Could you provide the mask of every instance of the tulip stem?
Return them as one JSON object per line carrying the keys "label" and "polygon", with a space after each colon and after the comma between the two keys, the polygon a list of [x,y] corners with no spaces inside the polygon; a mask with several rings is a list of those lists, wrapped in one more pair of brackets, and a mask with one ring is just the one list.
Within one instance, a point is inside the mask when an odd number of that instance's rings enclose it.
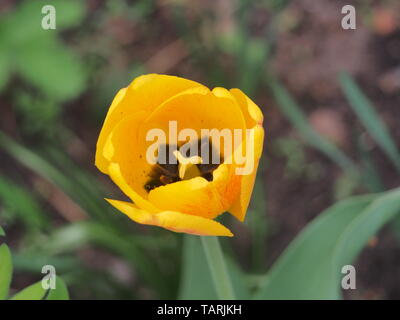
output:
{"label": "tulip stem", "polygon": [[220,243],[218,238],[214,236],[202,236],[201,238],[206,257],[211,273],[217,294],[220,300],[234,300],[235,298],[233,289],[226,265],[223,254],[221,248]]}

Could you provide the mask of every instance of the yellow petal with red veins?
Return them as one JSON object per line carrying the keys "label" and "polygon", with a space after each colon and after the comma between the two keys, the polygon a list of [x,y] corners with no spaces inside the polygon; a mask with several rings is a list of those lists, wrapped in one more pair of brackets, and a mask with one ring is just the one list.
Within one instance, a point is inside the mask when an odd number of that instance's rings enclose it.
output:
{"label": "yellow petal with red veins", "polygon": [[117,200],[105,199],[113,206],[125,214],[131,219],[141,224],[159,226],[172,231],[204,236],[233,236],[230,230],[216,221],[173,211],[164,211],[153,214],[140,209],[131,203]]}
{"label": "yellow petal with red veins", "polygon": [[232,205],[234,201],[238,198],[240,191],[241,182],[242,176],[235,174],[235,170],[236,166],[223,163],[213,173],[213,179],[212,184],[216,189],[220,197],[220,199],[224,212],[228,210]]}
{"label": "yellow petal with red veins", "polygon": [[[120,120],[136,112],[143,111],[149,113],[166,100],[175,95],[190,88],[199,87],[206,88],[197,82],[173,76],[154,74],[148,74],[136,78],[128,87],[120,90],[114,99],[108,112],[98,139],[97,146],[97,150],[102,150],[108,136]],[[101,153],[97,152],[95,160],[96,165],[102,173],[107,173],[108,163]]]}

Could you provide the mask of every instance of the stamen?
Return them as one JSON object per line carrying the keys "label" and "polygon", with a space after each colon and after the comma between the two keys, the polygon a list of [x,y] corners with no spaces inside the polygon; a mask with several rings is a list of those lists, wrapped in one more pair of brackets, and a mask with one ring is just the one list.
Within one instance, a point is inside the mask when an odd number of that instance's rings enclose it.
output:
{"label": "stamen", "polygon": [[196,156],[186,157],[182,155],[180,151],[176,150],[173,153],[176,158],[177,158],[179,165],[179,176],[182,180],[184,177],[186,172],[190,167],[194,165],[201,164],[202,160],[200,156]]}
{"label": "stamen", "polygon": [[218,155],[218,151],[214,149],[210,140],[206,136],[202,139],[196,141],[198,153],[202,155],[204,151],[205,160],[200,156],[196,156],[188,157],[177,150],[177,145],[165,145],[166,159],[162,158],[153,167],[149,175],[149,179],[144,186],[144,189],[148,192],[158,187],[180,181],[185,179],[189,179],[200,176],[209,181],[213,181],[213,171],[218,168],[219,164],[223,162],[222,156],[220,156],[220,161],[215,164],[211,164],[212,154],[215,153]]}

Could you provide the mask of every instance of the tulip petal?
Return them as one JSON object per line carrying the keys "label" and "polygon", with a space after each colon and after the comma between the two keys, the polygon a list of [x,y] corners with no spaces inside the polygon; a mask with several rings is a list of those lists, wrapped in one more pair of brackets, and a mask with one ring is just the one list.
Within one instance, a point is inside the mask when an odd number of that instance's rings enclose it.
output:
{"label": "tulip petal", "polygon": [[233,236],[230,230],[218,222],[210,219],[206,219],[198,216],[195,216],[173,211],[164,211],[153,214],[140,209],[131,203],[117,200],[105,199],[113,206],[125,214],[131,219],[141,224],[159,226],[172,231],[197,235],[208,236]]}
{"label": "tulip petal", "polygon": [[247,210],[249,204],[253,189],[255,181],[259,160],[262,154],[264,131],[260,125],[257,125],[253,128],[254,132],[254,167],[251,173],[247,175],[242,175],[240,185],[240,194],[239,196],[228,211],[238,219],[241,221],[244,221]]}
{"label": "tulip petal", "polygon": [[230,89],[231,94],[235,97],[237,101],[243,112],[246,122],[247,128],[251,128],[253,127],[257,124],[262,124],[263,120],[263,115],[260,109],[248,96],[243,93],[240,89],[234,88],[235,89]]}
{"label": "tulip petal", "polygon": [[138,141],[138,128],[146,115],[145,111],[141,111],[126,117],[119,122],[110,133],[103,148],[103,156],[110,164],[114,163],[118,164],[120,172],[129,186],[133,190],[143,198],[147,200],[147,192],[145,189],[145,185],[149,180],[153,165],[146,160],[146,146],[143,141]]}
{"label": "tulip petal", "polygon": [[197,177],[189,180],[185,180],[158,187],[150,191],[148,199],[153,204],[162,210],[169,210],[181,212],[192,215],[200,216],[211,220],[226,210],[222,205],[220,196],[212,183],[201,177]]}
{"label": "tulip petal", "polygon": [[[138,111],[144,111],[148,113],[157,107],[163,102],[172,96],[193,87],[205,87],[197,82],[174,76],[154,74],[148,74],[136,78],[128,87],[120,90],[114,99],[108,112],[98,139],[97,146],[97,150],[102,150],[108,136],[118,122],[122,119]],[[103,157],[102,153],[97,152],[95,162],[100,171],[106,174],[109,162]]]}
{"label": "tulip petal", "polygon": [[[228,129],[232,132],[235,128],[241,130],[243,139],[245,138],[245,123],[242,112],[236,100],[228,90],[221,88],[216,88],[212,91],[202,88],[192,88],[173,97],[155,109],[140,129],[143,134],[152,128],[159,128],[165,132],[169,131],[169,121],[177,120],[177,130],[188,128],[195,130],[198,136],[202,138],[202,129],[215,129],[219,130]],[[155,188],[149,194],[148,199],[157,207],[163,210],[177,211],[212,219],[227,210],[238,195],[240,179],[232,175],[234,165],[224,166],[220,165],[220,176],[211,182],[199,177]],[[221,141],[220,151],[227,159],[230,155],[223,154],[225,142]],[[240,146],[244,145],[240,140]]]}
{"label": "tulip petal", "polygon": [[[109,122],[115,122],[113,121],[108,121],[106,118],[99,136],[97,143],[95,159],[95,164],[98,169],[102,172],[106,174],[108,169],[109,161],[103,157],[103,148],[109,134],[113,128]],[[107,117],[111,118],[111,114],[113,109],[115,109],[117,105],[120,105],[124,98],[126,94],[127,89],[123,87],[117,94],[114,98],[108,112]],[[111,126],[105,126],[106,123]]]}
{"label": "tulip petal", "polygon": [[134,188],[131,187],[122,174],[119,164],[115,163],[111,163],[109,166],[109,173],[110,177],[114,182],[137,206],[153,213],[160,211],[158,208],[151,203],[136,192]]}
{"label": "tulip petal", "polygon": [[[204,87],[197,87],[182,92],[167,100],[154,110],[146,120],[141,128],[142,136],[152,128],[158,128],[168,133],[170,128],[170,121],[176,121],[177,128],[177,132],[189,128],[195,131],[198,137],[201,138],[205,135],[205,130],[219,130],[219,132],[225,129],[230,129],[233,137],[232,131],[235,129],[245,130],[246,126],[243,114],[238,104],[228,90],[221,88],[217,88],[212,91]],[[225,144],[222,138],[220,150],[223,154]],[[169,141],[169,136],[167,140],[170,143],[177,143],[174,141]]]}

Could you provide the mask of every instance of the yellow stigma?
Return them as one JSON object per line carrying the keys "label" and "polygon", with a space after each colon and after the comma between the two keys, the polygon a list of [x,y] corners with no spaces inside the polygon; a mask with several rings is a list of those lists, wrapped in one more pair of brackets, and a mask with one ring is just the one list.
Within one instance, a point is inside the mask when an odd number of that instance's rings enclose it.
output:
{"label": "yellow stigma", "polygon": [[184,177],[188,169],[193,166],[197,164],[201,164],[203,159],[199,156],[195,156],[187,157],[183,156],[179,150],[174,150],[176,151],[173,151],[174,156],[176,157],[178,161],[179,171],[179,177],[184,180]]}

